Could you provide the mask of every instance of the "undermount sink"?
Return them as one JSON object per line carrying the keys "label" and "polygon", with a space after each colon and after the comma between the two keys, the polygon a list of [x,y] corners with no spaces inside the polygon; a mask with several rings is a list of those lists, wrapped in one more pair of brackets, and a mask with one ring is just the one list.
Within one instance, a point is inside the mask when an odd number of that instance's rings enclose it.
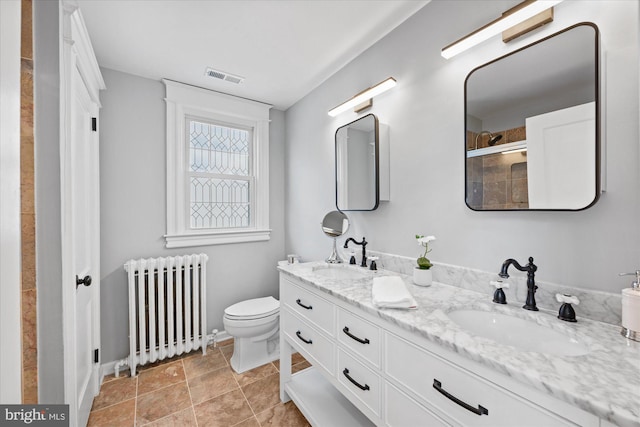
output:
{"label": "undermount sink", "polygon": [[363,278],[367,276],[366,272],[361,271],[362,267],[341,265],[329,265],[325,266],[321,266],[313,268],[313,272],[317,275],[328,278],[337,279],[358,279]]}
{"label": "undermount sink", "polygon": [[513,346],[520,350],[562,356],[579,356],[589,353],[588,347],[574,338],[548,327],[540,325],[535,322],[504,314],[494,312],[475,310],[457,310],[447,314],[449,318],[465,330],[479,336],[493,340],[500,344]]}

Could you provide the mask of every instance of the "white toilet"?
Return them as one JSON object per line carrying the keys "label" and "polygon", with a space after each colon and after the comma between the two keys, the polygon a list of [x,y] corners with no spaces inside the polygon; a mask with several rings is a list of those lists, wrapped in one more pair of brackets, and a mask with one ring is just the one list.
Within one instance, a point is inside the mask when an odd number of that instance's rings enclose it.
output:
{"label": "white toilet", "polygon": [[234,337],[234,352],[230,361],[231,366],[236,372],[241,373],[277,359],[279,358],[279,312],[280,304],[278,300],[270,296],[268,297],[245,300],[227,307],[224,311],[223,323],[227,333]]}

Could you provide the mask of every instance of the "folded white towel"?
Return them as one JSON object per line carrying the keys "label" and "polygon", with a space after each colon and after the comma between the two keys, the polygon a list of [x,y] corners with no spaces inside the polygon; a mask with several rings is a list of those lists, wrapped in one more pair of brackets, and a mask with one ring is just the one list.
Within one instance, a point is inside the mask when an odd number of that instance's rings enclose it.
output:
{"label": "folded white towel", "polygon": [[381,308],[393,308],[416,309],[417,303],[407,289],[402,279],[396,276],[387,276],[385,277],[377,277],[373,279],[372,294],[372,301],[375,306]]}

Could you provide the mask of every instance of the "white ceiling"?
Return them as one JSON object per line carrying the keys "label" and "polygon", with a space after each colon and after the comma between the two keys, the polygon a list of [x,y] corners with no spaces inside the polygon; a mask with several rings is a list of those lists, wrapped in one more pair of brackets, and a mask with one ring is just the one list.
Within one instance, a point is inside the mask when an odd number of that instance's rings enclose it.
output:
{"label": "white ceiling", "polygon": [[[431,0],[264,0],[260,1],[178,0],[78,0],[99,64],[104,67],[158,80],[166,78],[271,104],[278,109],[287,109],[429,2]],[[245,77],[245,81],[238,85],[204,76],[206,67]]]}

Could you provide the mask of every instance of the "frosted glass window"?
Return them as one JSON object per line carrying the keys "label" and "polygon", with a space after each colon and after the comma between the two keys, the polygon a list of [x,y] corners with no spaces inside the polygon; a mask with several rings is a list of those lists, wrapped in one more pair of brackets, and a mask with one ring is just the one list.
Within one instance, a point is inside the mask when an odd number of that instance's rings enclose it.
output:
{"label": "frosted glass window", "polygon": [[250,154],[250,130],[240,129],[192,120],[189,120],[189,170],[195,172],[203,172],[221,174],[227,174],[247,176],[249,172]]}
{"label": "frosted glass window", "polygon": [[251,226],[251,194],[252,186],[251,165],[251,146],[252,130],[227,126],[222,124],[187,118],[189,189],[190,199],[190,229],[199,229],[247,228]]}
{"label": "frosted glass window", "polygon": [[229,179],[196,178],[192,177],[190,181],[191,219],[191,228],[197,229],[206,228],[247,228],[250,224],[249,182]]}

